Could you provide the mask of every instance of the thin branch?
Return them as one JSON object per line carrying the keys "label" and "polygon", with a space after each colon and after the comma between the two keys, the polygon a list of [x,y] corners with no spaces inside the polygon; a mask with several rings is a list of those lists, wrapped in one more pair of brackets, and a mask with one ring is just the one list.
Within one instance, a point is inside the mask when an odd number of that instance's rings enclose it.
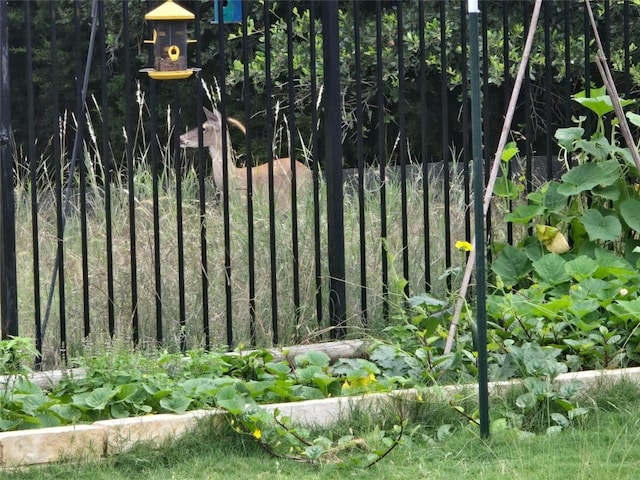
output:
{"label": "thin branch", "polygon": [[376,459],[364,467],[369,468],[377,463],[387,456],[393,449],[398,446],[400,442],[404,432],[405,426],[406,421],[402,421],[400,425],[400,430],[398,435],[394,441],[388,449],[381,455]]}
{"label": "thin branch", "polygon": [[627,145],[633,158],[636,168],[640,173],[640,156],[637,150],[629,127],[620,102],[620,98],[607,61],[591,7],[590,1],[586,0],[585,2],[598,49],[595,61],[597,67],[611,99],[614,110],[619,122],[620,128]]}
{"label": "thin branch", "polygon": [[276,423],[290,434],[299,441],[306,446],[312,446],[313,444],[303,438],[296,432],[292,430],[280,421],[277,417],[276,412],[274,412],[274,420]]}
{"label": "thin branch", "polygon": [[[281,454],[272,449],[269,444],[265,443],[260,439],[256,438],[250,430],[240,419],[236,418],[236,420],[245,433],[247,435],[254,439],[267,453],[277,458],[296,461],[301,462],[309,462],[309,458],[292,455],[287,455]],[[235,430],[239,433],[243,433],[238,430]]]}
{"label": "thin branch", "polygon": [[450,402],[450,407],[460,415],[477,426],[481,426],[480,425],[479,421],[469,415],[459,408],[456,407],[453,403],[453,401]]}

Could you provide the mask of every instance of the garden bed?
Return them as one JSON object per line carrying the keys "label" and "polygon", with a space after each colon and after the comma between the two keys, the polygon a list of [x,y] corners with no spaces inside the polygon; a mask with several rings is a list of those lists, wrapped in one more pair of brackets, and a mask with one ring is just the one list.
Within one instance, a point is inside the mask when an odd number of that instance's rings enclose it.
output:
{"label": "garden bed", "polygon": [[[205,418],[216,417],[222,421],[226,412],[216,409],[191,411],[183,414],[159,414],[113,420],[102,420],[89,425],[82,425],[24,430],[0,433],[0,468],[7,468],[54,462],[71,458],[96,459],[126,451],[139,442],[158,444],[167,439],[183,435],[192,429]],[[282,414],[291,418],[291,422],[328,428],[357,408],[364,408],[372,412],[395,400],[412,400],[417,394],[416,390],[410,389],[388,393],[368,394],[349,397],[341,397],[266,405],[262,407],[270,411],[279,410]],[[591,371],[561,374],[555,380],[560,383],[578,380],[587,388],[593,388],[604,382],[614,382],[624,379],[640,382],[640,367],[624,369]],[[447,402],[456,392],[473,390],[477,385],[442,386],[430,387],[429,392]],[[490,392],[497,395],[518,384],[518,380],[505,382],[493,382],[489,384]]]}

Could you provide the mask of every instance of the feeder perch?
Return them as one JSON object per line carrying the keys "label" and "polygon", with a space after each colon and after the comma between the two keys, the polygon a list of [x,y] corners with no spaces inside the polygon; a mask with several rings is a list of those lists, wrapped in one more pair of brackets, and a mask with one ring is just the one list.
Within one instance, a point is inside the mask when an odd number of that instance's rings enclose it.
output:
{"label": "feeder perch", "polygon": [[194,14],[173,2],[173,0],[169,0],[145,15],[145,20],[154,21],[153,39],[144,41],[154,45],[154,63],[153,68],[145,68],[140,71],[148,73],[151,78],[159,80],[181,79],[190,77],[194,71],[199,71],[199,69],[187,68],[187,44],[197,42],[187,38],[187,21],[196,19]]}
{"label": "feeder perch", "polygon": [[212,23],[216,24],[220,23],[219,18],[219,2],[222,1],[223,5],[223,24],[234,23],[242,23],[242,0],[213,0],[214,18]]}

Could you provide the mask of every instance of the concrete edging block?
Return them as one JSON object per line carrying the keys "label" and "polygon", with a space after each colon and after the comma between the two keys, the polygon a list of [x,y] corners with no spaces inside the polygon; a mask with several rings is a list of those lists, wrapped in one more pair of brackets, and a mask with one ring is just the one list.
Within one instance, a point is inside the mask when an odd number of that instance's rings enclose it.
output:
{"label": "concrete edging block", "polygon": [[89,425],[78,425],[74,426],[57,427],[29,430],[23,430],[0,433],[0,467],[15,467],[28,465],[49,463],[69,458],[99,458],[105,455],[105,441],[104,430],[100,427]]}
{"label": "concrete edging block", "polygon": [[223,414],[218,410],[195,410],[182,414],[160,414],[94,422],[93,425],[104,430],[105,438],[105,454],[109,455],[125,452],[141,441],[148,442],[157,445],[170,438],[179,437],[197,426],[198,422],[206,417]]}
{"label": "concrete edging block", "polygon": [[292,422],[309,426],[322,427],[330,427],[354,409],[365,409],[373,413],[378,412],[383,406],[391,401],[407,399],[416,395],[417,391],[413,389],[385,393],[374,393],[295,402],[261,405],[263,409],[271,412],[278,410],[282,416],[289,417]]}

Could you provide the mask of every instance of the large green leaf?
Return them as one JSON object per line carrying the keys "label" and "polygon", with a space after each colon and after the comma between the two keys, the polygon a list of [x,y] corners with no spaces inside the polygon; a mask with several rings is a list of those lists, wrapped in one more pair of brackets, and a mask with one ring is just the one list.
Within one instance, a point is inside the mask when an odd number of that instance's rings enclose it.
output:
{"label": "large green leaf", "polygon": [[607,200],[617,201],[620,197],[621,193],[620,187],[616,184],[612,185],[604,186],[603,187],[597,186],[592,190],[592,193],[597,196],[603,198]]}
{"label": "large green leaf", "polygon": [[582,255],[565,263],[565,270],[571,277],[579,281],[589,278],[595,273],[599,266],[596,261],[584,255]]}
{"label": "large green leaf", "polygon": [[629,238],[625,240],[624,255],[625,259],[632,265],[637,266],[640,259],[640,252],[635,250],[640,248],[640,240],[636,239]]}
{"label": "large green leaf", "polygon": [[[601,117],[613,111],[614,109],[612,100],[610,96],[606,94],[606,88],[604,86],[594,89],[590,89],[589,97],[586,96],[586,91],[577,92],[573,97],[574,100],[592,111],[597,115]],[[634,103],[633,100],[620,99],[621,106],[624,107]]]}
{"label": "large green leaf", "polygon": [[505,215],[505,220],[509,222],[517,223],[521,224],[525,224],[529,223],[532,219],[537,217],[541,215],[545,212],[545,208],[540,205],[520,205],[515,211]]}
{"label": "large green leaf", "polygon": [[518,198],[520,191],[518,187],[513,181],[508,178],[504,176],[499,176],[496,180],[494,187],[494,194],[499,197],[514,200]]}
{"label": "large green leaf", "polygon": [[191,399],[179,393],[175,393],[170,396],[164,398],[160,400],[160,406],[167,411],[179,414],[185,413],[191,403]]}
{"label": "large green leaf", "polygon": [[50,411],[57,415],[67,423],[75,423],[81,420],[81,414],[80,410],[71,405],[67,404],[55,404],[50,407]]}
{"label": "large green leaf", "polygon": [[411,306],[416,307],[422,306],[427,307],[436,307],[437,309],[441,309],[447,305],[447,302],[444,301],[426,293],[421,294],[413,296],[407,299],[408,302]]}
{"label": "large green leaf", "polygon": [[327,397],[321,392],[321,390],[315,387],[311,387],[302,385],[298,385],[293,387],[292,394],[301,399],[306,400],[319,399],[323,399]]}
{"label": "large green leaf", "polygon": [[630,301],[622,300],[618,300],[614,303],[607,306],[606,309],[614,315],[619,320],[625,321],[630,319],[635,320],[640,319],[640,297]]}
{"label": "large green leaf", "polygon": [[228,385],[216,393],[215,398],[217,406],[226,410],[233,415],[238,415],[242,413],[245,407],[246,403],[244,399],[233,386]]}
{"label": "large green leaf", "polygon": [[575,315],[579,318],[583,318],[592,312],[596,311],[599,307],[599,303],[593,298],[590,298],[582,300],[572,301],[569,307],[569,311]]}
{"label": "large green leaf", "polygon": [[301,368],[296,371],[296,375],[300,383],[306,384],[310,383],[315,375],[322,372],[322,368],[316,365],[312,365],[307,367]]}
{"label": "large green leaf", "polygon": [[543,303],[533,304],[531,307],[531,312],[533,315],[546,317],[551,320],[557,320],[561,312],[565,311],[571,304],[571,300],[567,294]]}
{"label": "large green leaf", "polygon": [[600,138],[589,140],[578,140],[575,145],[576,150],[581,150],[590,156],[591,160],[600,162],[608,158],[611,153],[611,145],[605,137],[600,137]]}
{"label": "large green leaf", "polygon": [[94,410],[101,410],[105,409],[110,400],[115,396],[119,389],[115,389],[108,387],[101,387],[94,390],[87,395],[84,400],[86,405],[90,408]]}
{"label": "large green leaf", "polygon": [[550,211],[556,213],[560,212],[561,210],[565,208],[567,204],[567,200],[566,196],[558,192],[558,188],[559,188],[561,184],[555,181],[551,181],[543,186],[541,190],[543,194],[542,205],[546,207]]}
{"label": "large green leaf", "polygon": [[545,282],[551,285],[556,285],[567,282],[571,279],[565,268],[566,261],[561,256],[553,253],[542,256],[540,259],[533,262],[533,268],[536,274]]}
{"label": "large green leaf", "polygon": [[633,199],[629,199],[624,201],[620,204],[620,213],[622,217],[626,223],[629,227],[637,232],[640,232],[640,201]]}
{"label": "large green leaf", "polygon": [[509,245],[507,245],[496,259],[491,266],[493,272],[500,276],[505,285],[512,286],[516,284],[528,274],[532,268],[531,263],[525,253],[521,250]]}
{"label": "large green leaf", "polygon": [[609,160],[610,161],[595,163],[584,163],[573,168],[562,176],[563,183],[558,188],[558,192],[566,196],[576,195],[592,189],[598,185],[603,186],[611,185],[616,182],[620,174],[620,168],[617,161]]}
{"label": "large green leaf", "polygon": [[636,271],[632,265],[628,260],[609,250],[607,250],[601,247],[597,247],[594,251],[595,259],[599,265],[598,274],[601,270],[602,275],[597,274],[596,276],[600,277],[613,276],[618,277],[634,275]]}
{"label": "large green leaf", "polygon": [[588,209],[580,219],[591,241],[599,240],[606,241],[613,241],[619,236],[622,230],[621,224],[617,217],[610,215],[603,215],[598,209]]}
{"label": "large green leaf", "polygon": [[295,364],[298,366],[312,365],[322,367],[327,367],[330,362],[330,357],[326,353],[318,351],[310,351],[302,355],[295,356]]}
{"label": "large green leaf", "polygon": [[629,121],[634,125],[638,127],[640,127],[640,115],[637,114],[632,112],[626,112],[626,116]]}
{"label": "large green leaf", "polygon": [[567,128],[563,128],[557,129],[554,135],[560,146],[570,151],[573,149],[573,144],[575,140],[581,139],[584,133],[584,129],[580,127],[569,127]]}

